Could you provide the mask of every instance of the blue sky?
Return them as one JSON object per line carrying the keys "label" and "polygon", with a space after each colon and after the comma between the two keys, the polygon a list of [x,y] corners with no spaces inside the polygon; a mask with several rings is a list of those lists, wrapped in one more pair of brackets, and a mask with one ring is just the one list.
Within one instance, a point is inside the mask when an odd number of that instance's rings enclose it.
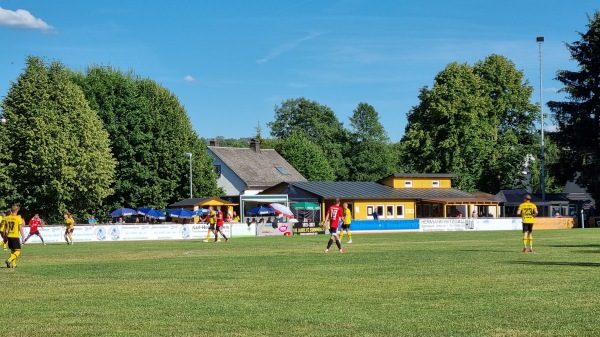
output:
{"label": "blue sky", "polygon": [[90,65],[111,65],[154,80],[173,92],[185,106],[194,128],[201,137],[223,136],[227,138],[254,136],[256,126],[260,124],[263,137],[271,136],[267,124],[274,119],[274,107],[286,99],[304,97],[332,108],[340,121],[349,127],[349,118],[360,101],[375,107],[392,141],[398,141],[404,133],[407,112],[418,103],[418,88],[431,85],[435,76],[450,62],[474,63],[495,52],[512,60],[536,89],[531,102],[539,102],[539,56],[536,36],[543,36],[543,101],[558,100],[560,83],[553,80],[556,70],[577,68],[563,44],[580,40],[577,31],[586,32],[587,16],[600,8],[600,2],[591,0],[419,1],[331,0],[277,1],[273,0],[173,1],[94,1],[62,0],[0,1],[0,96],[5,96],[10,84],[23,71],[25,56],[33,55],[59,61],[73,69],[83,70]]}

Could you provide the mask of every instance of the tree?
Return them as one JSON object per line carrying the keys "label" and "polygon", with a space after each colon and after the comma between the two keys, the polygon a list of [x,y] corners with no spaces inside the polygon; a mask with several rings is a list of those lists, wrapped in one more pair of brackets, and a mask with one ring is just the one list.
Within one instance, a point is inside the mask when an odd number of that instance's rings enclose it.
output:
{"label": "tree", "polygon": [[86,73],[73,75],[86,94],[91,106],[97,111],[110,135],[111,146],[118,163],[114,186],[115,194],[106,200],[105,211],[123,206],[163,208],[170,203],[189,197],[189,160],[184,153],[192,153],[193,189],[195,197],[212,197],[221,193],[217,186],[211,158],[207,155],[206,145],[192,128],[189,118],[175,95],[152,80],[140,78],[131,73],[125,74],[110,67],[89,67]]}
{"label": "tree", "polygon": [[579,65],[579,71],[559,70],[556,79],[563,83],[564,87],[560,91],[566,94],[566,101],[552,101],[547,104],[553,113],[558,125],[558,131],[553,137],[561,151],[559,164],[551,166],[551,171],[556,173],[562,183],[573,179],[590,193],[595,200],[600,200],[600,177],[599,173],[600,161],[600,20],[600,12],[596,11],[592,17],[588,16],[588,31],[584,33],[579,33],[581,40],[566,45],[572,57]]}
{"label": "tree", "polygon": [[346,162],[343,156],[343,144],[347,144],[347,136],[342,124],[337,118],[331,109],[314,101],[310,101],[304,98],[290,99],[282,102],[281,106],[275,106],[275,120],[267,124],[271,129],[271,135],[278,139],[283,139],[294,133],[303,134],[314,144],[320,147],[331,165],[335,165],[336,180],[346,180],[348,171],[346,167]]}
{"label": "tree", "polygon": [[472,67],[467,64],[452,63],[436,76],[432,90],[424,86],[419,95],[420,103],[410,111],[405,134],[401,141],[402,162],[410,171],[427,173],[444,172],[457,174],[454,185],[461,189],[472,191],[478,190],[494,194],[501,189],[522,187],[523,177],[521,167],[535,140],[535,129],[533,123],[537,109],[534,105],[528,103],[533,89],[523,78],[523,73],[516,70],[513,63],[500,55],[492,55]]}
{"label": "tree", "polygon": [[392,148],[389,142],[389,138],[382,124],[380,123],[378,114],[374,107],[366,103],[359,103],[350,119],[352,129],[349,133],[349,144],[346,155],[350,181],[375,181],[395,172],[395,166]]}
{"label": "tree", "polygon": [[44,60],[36,57],[27,57],[25,70],[11,87],[2,105],[7,122],[3,132],[8,143],[2,146],[7,150],[9,160],[8,172],[14,188],[10,193],[9,202],[20,204],[24,214],[31,217],[35,213],[40,213],[50,222],[59,222],[63,212],[70,212],[79,217],[86,216],[88,211],[94,209],[100,205],[103,199],[112,193],[110,186],[114,174],[115,162],[110,151],[108,136],[98,116],[90,107],[79,87],[70,80],[70,71],[57,61],[47,65]]}
{"label": "tree", "polygon": [[329,162],[320,147],[312,143],[304,133],[293,132],[277,144],[276,151],[291,165],[309,181],[333,181],[335,177],[334,169],[330,166]]}

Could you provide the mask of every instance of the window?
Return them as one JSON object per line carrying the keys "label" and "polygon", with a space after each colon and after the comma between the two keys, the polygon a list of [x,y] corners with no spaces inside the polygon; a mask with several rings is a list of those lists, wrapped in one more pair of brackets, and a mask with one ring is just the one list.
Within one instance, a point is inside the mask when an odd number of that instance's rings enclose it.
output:
{"label": "window", "polygon": [[396,205],[396,218],[404,218],[404,205]]}
{"label": "window", "polygon": [[372,217],[374,209],[374,206],[370,205],[368,205],[367,208],[367,216]]}
{"label": "window", "polygon": [[221,165],[214,165],[214,171],[217,176],[217,178],[220,178],[221,176]]}
{"label": "window", "polygon": [[435,188],[439,188],[440,186],[440,182],[439,180],[436,180],[432,181],[432,187]]}
{"label": "window", "polygon": [[405,187],[412,187],[413,185],[412,186],[412,181],[408,180],[404,182]]}
{"label": "window", "polygon": [[387,208],[386,213],[386,217],[389,218],[393,218],[394,216],[394,206],[392,205],[387,205],[386,208]]}
{"label": "window", "polygon": [[276,169],[282,174],[287,174],[286,170],[285,168],[280,166],[276,166]]}
{"label": "window", "polygon": [[422,217],[422,206],[421,204],[417,204],[416,207],[417,217]]}
{"label": "window", "polygon": [[376,209],[379,216],[380,217],[385,217],[384,208],[384,206],[382,205],[378,205]]}

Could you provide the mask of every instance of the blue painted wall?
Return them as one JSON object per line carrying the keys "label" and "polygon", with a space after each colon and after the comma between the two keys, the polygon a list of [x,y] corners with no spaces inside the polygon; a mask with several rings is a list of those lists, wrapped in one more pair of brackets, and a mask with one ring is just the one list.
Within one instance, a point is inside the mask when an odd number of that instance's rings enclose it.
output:
{"label": "blue painted wall", "polygon": [[353,220],[351,226],[351,230],[391,230],[419,230],[419,219],[409,219],[407,220]]}

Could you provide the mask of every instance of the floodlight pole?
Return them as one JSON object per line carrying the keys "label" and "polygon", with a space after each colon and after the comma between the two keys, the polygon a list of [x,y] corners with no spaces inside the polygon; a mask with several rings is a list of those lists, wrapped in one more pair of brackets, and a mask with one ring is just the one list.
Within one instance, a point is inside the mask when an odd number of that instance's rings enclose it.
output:
{"label": "floodlight pole", "polygon": [[193,182],[192,159],[192,153],[185,153],[185,156],[189,158],[190,170],[189,176],[190,182],[190,199],[193,198]]}
{"label": "floodlight pole", "polygon": [[545,155],[544,132],[544,116],[543,105],[542,67],[542,44],[544,41],[544,37],[537,37],[536,40],[538,44],[539,48],[539,56],[540,78],[539,92],[540,100],[539,98],[540,104],[541,126],[541,197],[545,202]]}

